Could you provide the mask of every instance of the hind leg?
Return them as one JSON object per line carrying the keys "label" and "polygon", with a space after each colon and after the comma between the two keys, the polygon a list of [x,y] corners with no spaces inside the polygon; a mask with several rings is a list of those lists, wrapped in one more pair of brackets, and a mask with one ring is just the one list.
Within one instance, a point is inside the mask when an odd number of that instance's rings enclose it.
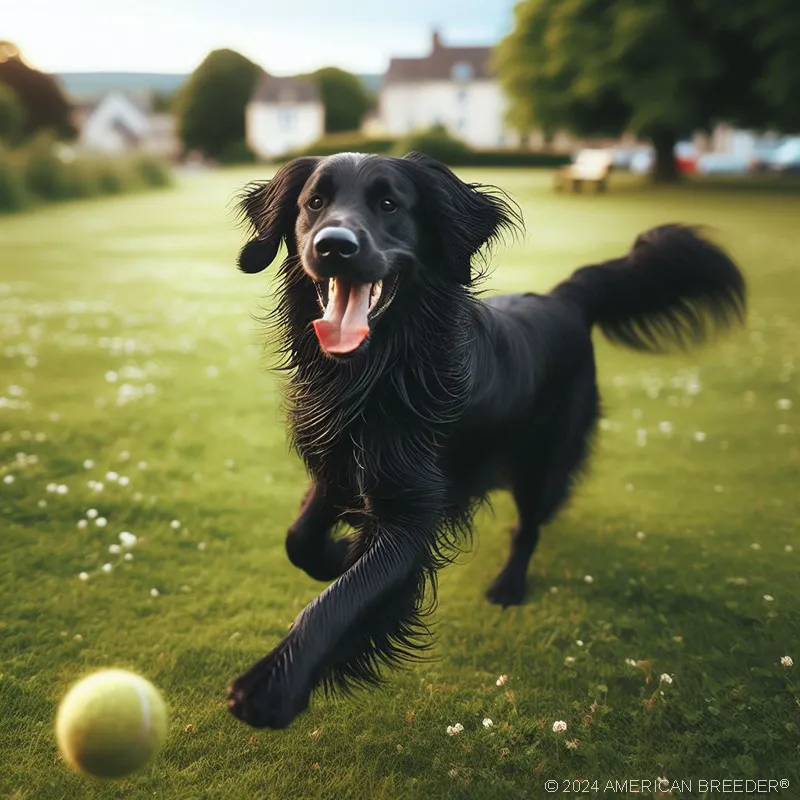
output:
{"label": "hind leg", "polygon": [[588,454],[590,439],[598,413],[598,398],[592,370],[575,387],[565,413],[559,418],[561,425],[551,427],[547,438],[536,442],[525,450],[526,455],[518,459],[512,480],[512,493],[518,509],[519,521],[513,532],[510,554],[508,560],[487,591],[487,600],[504,607],[521,604],[524,597],[527,568],[540,538],[540,527],[554,516],[568,496],[574,476],[584,462]]}
{"label": "hind leg", "polygon": [[541,519],[542,515],[537,507],[533,493],[527,488],[518,487],[513,490],[513,495],[518,508],[519,521],[512,534],[511,548],[508,560],[487,591],[486,596],[490,602],[504,607],[521,604],[524,597],[526,576],[529,563],[539,541]]}

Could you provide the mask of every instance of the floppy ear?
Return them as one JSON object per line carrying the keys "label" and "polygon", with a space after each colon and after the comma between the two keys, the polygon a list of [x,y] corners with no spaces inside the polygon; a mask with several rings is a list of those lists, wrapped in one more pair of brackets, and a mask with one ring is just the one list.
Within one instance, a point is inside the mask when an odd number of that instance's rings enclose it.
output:
{"label": "floppy ear", "polygon": [[451,278],[464,285],[472,283],[474,277],[472,271],[473,259],[485,246],[489,247],[506,233],[514,233],[524,228],[520,209],[504,192],[496,187],[474,183],[468,184],[459,179],[449,168],[432,158],[417,152],[411,152],[402,159],[412,165],[412,177],[418,185],[425,218],[429,226],[430,239],[436,252],[436,258]]}
{"label": "floppy ear", "polygon": [[247,273],[258,273],[270,265],[277,255],[281,241],[287,241],[292,232],[297,216],[297,198],[320,160],[315,157],[302,157],[287,163],[268,181],[251,183],[244,188],[240,204],[241,215],[248,221],[255,236],[243,246],[239,254],[238,265],[240,270]]}

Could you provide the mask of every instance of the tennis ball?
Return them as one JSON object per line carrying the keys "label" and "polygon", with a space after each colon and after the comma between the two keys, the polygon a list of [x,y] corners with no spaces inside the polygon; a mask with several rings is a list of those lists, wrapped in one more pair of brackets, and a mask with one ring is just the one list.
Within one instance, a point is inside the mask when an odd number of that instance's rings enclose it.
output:
{"label": "tennis ball", "polygon": [[80,772],[102,778],[120,777],[141,768],[153,758],[164,742],[167,731],[167,710],[158,690],[143,677],[124,670],[112,669],[98,672],[81,680],[70,689],[60,705],[56,720],[56,736],[62,755],[71,766]]}

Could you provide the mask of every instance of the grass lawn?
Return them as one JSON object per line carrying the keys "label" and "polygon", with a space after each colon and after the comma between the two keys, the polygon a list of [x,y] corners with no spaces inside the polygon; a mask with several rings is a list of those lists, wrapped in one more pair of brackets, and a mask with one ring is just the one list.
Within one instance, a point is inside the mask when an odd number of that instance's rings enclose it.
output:
{"label": "grass lawn", "polygon": [[[281,639],[293,617],[323,588],[288,563],[282,540],[307,484],[299,459],[288,451],[280,408],[280,379],[268,371],[259,316],[268,305],[270,276],[243,277],[233,265],[244,234],[235,227],[231,197],[254,171],[185,175],[174,190],[110,200],[77,202],[0,220],[0,507],[4,524],[0,538],[0,798],[532,798],[544,796],[544,781],[576,779],[597,780],[600,794],[609,780],[693,780],[692,789],[672,796],[699,797],[699,779],[788,779],[780,797],[800,797],[800,491],[800,193],[693,187],[653,190],[618,180],[606,196],[555,196],[546,171],[464,171],[465,177],[499,184],[518,197],[528,225],[527,241],[498,251],[490,290],[546,290],[581,264],[623,253],[642,228],[669,221],[706,222],[744,266],[752,288],[749,328],[690,356],[651,357],[613,348],[598,337],[598,362],[606,415],[590,472],[568,509],[546,531],[532,564],[526,605],[502,612],[482,596],[506,556],[513,506],[503,493],[478,519],[475,549],[442,574],[435,660],[389,676],[385,688],[347,700],[320,698],[284,732],[253,732],[227,714],[226,684]],[[103,785],[70,773],[59,757],[53,735],[54,710],[70,684],[90,670],[112,665],[136,670],[158,685],[171,707],[170,739],[155,764],[133,778]],[[123,530],[138,536],[130,561],[108,551]],[[458,722],[465,730],[450,737],[445,728]],[[551,730],[556,719],[568,723],[563,734]]]}

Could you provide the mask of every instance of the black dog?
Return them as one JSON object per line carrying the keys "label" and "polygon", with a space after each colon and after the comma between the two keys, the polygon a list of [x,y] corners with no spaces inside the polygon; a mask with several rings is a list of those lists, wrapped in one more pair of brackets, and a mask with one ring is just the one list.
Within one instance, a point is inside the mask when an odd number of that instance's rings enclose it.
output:
{"label": "black dog", "polygon": [[[283,240],[289,253],[282,264],[276,322],[289,377],[287,394],[290,435],[314,482],[285,542],[290,560],[316,579],[334,582],[300,613],[285,639],[230,687],[229,704],[233,714],[253,726],[283,728],[306,708],[314,687],[348,690],[378,682],[380,666],[416,657],[429,641],[424,618],[435,602],[436,573],[468,540],[473,512],[491,489],[511,490],[520,514],[508,561],[487,592],[490,601],[505,606],[522,602],[527,567],[543,526],[567,497],[571,481],[587,455],[599,409],[591,331],[596,324],[610,339],[641,350],[658,351],[665,344],[687,346],[744,317],[744,278],[729,257],[690,228],[671,224],[640,235],[629,255],[582,269],[547,295],[523,294],[480,300],[469,289],[476,279],[475,260],[500,235],[521,226],[520,215],[499,190],[463,182],[440,163],[417,153],[401,158],[341,154],[329,158],[300,158],[281,168],[272,180],[247,187],[242,207],[256,234],[240,253],[239,266],[246,273],[260,272],[274,260]],[[343,521],[357,529],[354,535],[334,539],[333,530]]]}

